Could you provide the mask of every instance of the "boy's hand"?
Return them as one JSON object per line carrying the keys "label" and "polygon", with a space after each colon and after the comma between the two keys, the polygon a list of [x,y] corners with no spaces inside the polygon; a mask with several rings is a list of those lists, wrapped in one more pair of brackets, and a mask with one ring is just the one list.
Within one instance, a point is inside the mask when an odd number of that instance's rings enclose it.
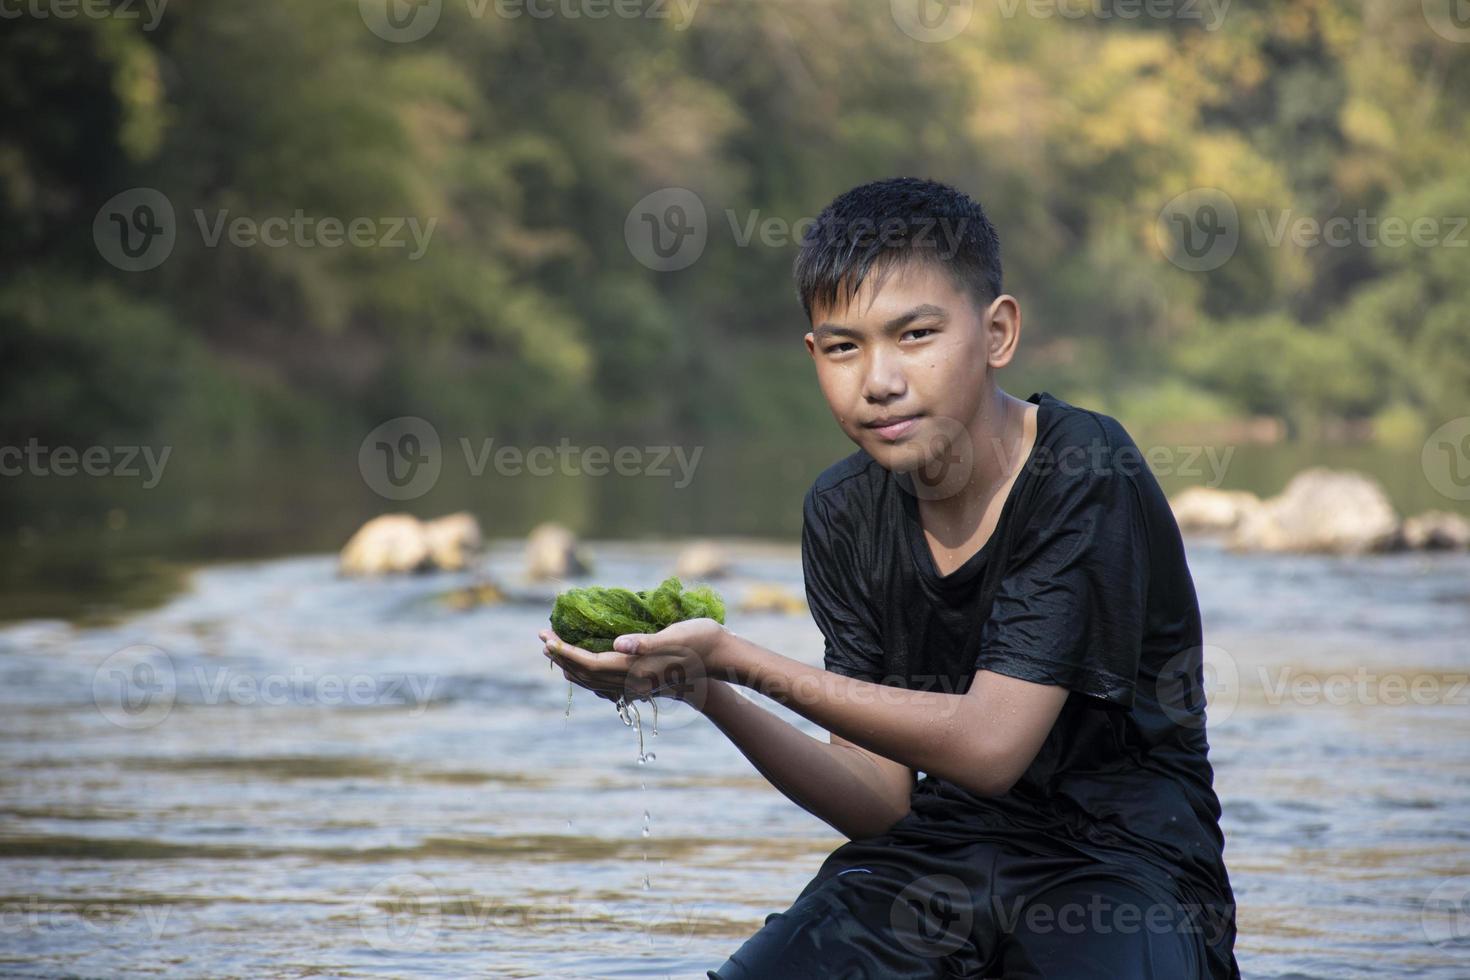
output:
{"label": "boy's hand", "polygon": [[556,665],[561,667],[564,677],[571,682],[608,700],[615,701],[627,690],[626,671],[626,658],[619,654],[591,652],[563,640],[550,628],[538,631],[538,636],[544,643],[543,654]]}
{"label": "boy's hand", "polygon": [[561,667],[568,680],[610,700],[622,697],[645,699],[654,694],[697,703],[702,697],[708,676],[721,674],[718,655],[725,647],[726,628],[709,617],[677,622],[655,634],[629,634],[616,638],[613,651],[594,653],[567,643],[548,628],[538,634],[545,644],[544,654]]}

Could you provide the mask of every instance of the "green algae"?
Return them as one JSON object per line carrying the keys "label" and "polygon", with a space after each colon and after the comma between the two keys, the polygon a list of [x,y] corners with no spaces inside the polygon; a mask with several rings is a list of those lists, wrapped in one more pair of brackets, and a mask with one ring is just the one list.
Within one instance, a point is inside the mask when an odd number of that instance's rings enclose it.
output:
{"label": "green algae", "polygon": [[669,576],[656,589],[637,591],[616,587],[586,587],[567,590],[556,597],[551,615],[552,629],[565,641],[592,652],[604,652],[612,649],[613,640],[618,636],[631,633],[655,633],[678,621],[707,617],[724,624],[725,605],[719,594],[705,584],[686,590],[677,576]]}

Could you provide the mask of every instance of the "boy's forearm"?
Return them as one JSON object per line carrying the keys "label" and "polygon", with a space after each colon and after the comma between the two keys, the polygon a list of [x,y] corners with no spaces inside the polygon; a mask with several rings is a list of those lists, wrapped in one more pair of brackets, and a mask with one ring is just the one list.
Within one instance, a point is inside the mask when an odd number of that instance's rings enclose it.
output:
{"label": "boy's forearm", "polygon": [[718,660],[718,672],[731,682],[757,690],[840,737],[884,757],[986,796],[1005,790],[997,785],[995,771],[1002,768],[987,757],[963,694],[915,691],[854,679],[800,663],[729,632]]}
{"label": "boy's forearm", "polygon": [[900,809],[884,788],[872,760],[848,746],[833,745],[810,736],[744,696],[722,680],[710,680],[701,709],[773,786],[789,799],[851,839],[875,835],[889,828],[908,812],[906,801]]}

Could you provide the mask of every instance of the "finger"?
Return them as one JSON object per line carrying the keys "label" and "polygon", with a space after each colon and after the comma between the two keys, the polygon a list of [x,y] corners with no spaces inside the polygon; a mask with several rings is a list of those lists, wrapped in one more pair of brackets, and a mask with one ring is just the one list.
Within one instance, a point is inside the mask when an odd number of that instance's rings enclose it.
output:
{"label": "finger", "polygon": [[626,655],[641,655],[652,652],[653,645],[652,640],[653,634],[623,634],[614,639],[613,650]]}
{"label": "finger", "polygon": [[548,654],[558,657],[560,661],[575,664],[583,670],[592,671],[625,672],[632,659],[628,656],[610,651],[604,652],[592,652],[555,638],[547,641],[545,648]]}

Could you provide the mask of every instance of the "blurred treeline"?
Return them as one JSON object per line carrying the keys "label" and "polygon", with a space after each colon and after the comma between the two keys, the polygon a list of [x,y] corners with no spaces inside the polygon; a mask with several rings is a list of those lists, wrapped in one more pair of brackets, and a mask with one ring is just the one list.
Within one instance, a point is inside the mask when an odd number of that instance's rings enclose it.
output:
{"label": "blurred treeline", "polygon": [[[447,0],[437,29],[417,43],[389,44],[365,28],[357,0],[171,0],[155,31],[134,20],[18,16],[0,26],[0,437],[75,442],[130,434],[246,450],[351,438],[396,414],[424,415],[447,433],[535,434],[676,431],[783,440],[831,428],[800,339],[806,328],[789,279],[794,243],[738,245],[735,224],[813,216],[834,194],[879,175],[914,174],[955,182],[985,203],[1001,233],[1008,289],[1022,298],[1027,338],[1009,388],[1047,387],[1140,424],[1276,415],[1304,438],[1366,420],[1384,438],[1411,439],[1463,408],[1470,381],[1470,249],[1356,242],[1342,248],[1270,242],[1281,216],[1435,217],[1470,216],[1470,48],[1432,31],[1420,4],[1309,0],[1231,5],[1218,31],[1195,19],[1033,17],[982,2],[959,38],[923,44],[897,29],[886,2],[703,0],[686,30],[673,18],[504,18]],[[299,209],[313,216],[438,219],[431,245],[418,262],[396,249],[204,246],[193,213],[288,217]],[[127,274],[103,261],[92,241],[93,216],[113,194],[139,185],[163,191],[178,212],[178,244],[159,269]],[[623,239],[630,207],[666,185],[696,190],[709,210],[709,246],[691,268],[661,274],[638,264]],[[1154,234],[1164,204],[1193,187],[1222,188],[1240,209],[1240,243],[1231,261],[1208,273],[1170,265]]]}

